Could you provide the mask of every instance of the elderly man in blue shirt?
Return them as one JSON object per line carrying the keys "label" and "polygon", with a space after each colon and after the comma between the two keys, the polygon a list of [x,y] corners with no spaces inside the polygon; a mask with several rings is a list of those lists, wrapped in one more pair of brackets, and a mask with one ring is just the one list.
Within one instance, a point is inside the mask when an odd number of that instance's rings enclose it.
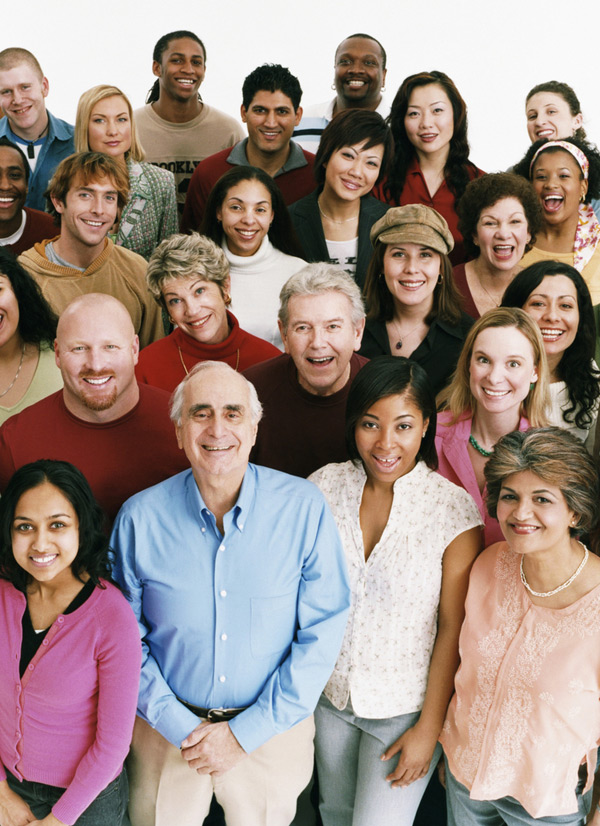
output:
{"label": "elderly man in blue shirt", "polygon": [[288,826],[295,814],[296,800],[312,775],[313,710],[336,661],[350,603],[343,552],[333,518],[319,490],[308,481],[248,463],[262,410],[253,385],[223,362],[198,363],[175,391],[171,413],[180,447],[184,450],[192,468],[131,498],[119,512],[111,541],[118,557],[114,576],[123,587],[138,618],[144,645],[138,712],[129,769],[131,787],[130,816],[133,826],[198,826],[207,814],[213,792],[223,807],[228,826]]}

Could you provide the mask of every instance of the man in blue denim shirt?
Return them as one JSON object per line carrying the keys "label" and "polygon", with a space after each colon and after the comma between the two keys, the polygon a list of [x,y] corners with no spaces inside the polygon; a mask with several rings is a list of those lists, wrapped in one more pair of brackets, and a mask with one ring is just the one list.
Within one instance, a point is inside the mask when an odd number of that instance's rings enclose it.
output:
{"label": "man in blue denim shirt", "polygon": [[128,770],[131,784],[130,816],[133,826],[190,826],[203,823],[213,793],[224,808],[227,826],[288,826],[295,815],[296,799],[312,773],[313,709],[336,661],[350,604],[344,556],[334,520],[320,491],[308,481],[247,463],[262,410],[253,386],[224,362],[198,363],[174,393],[171,413],[179,442],[192,468],[129,499],[117,517],[111,543],[117,554],[115,573],[138,617],[144,648],[137,718]]}
{"label": "man in blue denim shirt", "polygon": [[25,205],[44,212],[46,205],[44,195],[49,181],[59,162],[74,152],[73,126],[55,117],[46,109],[45,100],[50,86],[35,56],[23,48],[8,48],[0,52],[0,105],[6,117],[0,120],[0,136],[5,136],[22,148],[27,157],[30,167],[29,190]]}

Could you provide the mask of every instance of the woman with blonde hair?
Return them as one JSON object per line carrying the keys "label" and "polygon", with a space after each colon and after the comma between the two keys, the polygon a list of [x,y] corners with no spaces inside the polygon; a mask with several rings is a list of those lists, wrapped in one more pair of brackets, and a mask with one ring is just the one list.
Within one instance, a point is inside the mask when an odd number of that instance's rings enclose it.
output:
{"label": "woman with blonde hair", "polygon": [[487,312],[477,320],[467,335],[452,382],[440,396],[444,410],[437,419],[436,445],[439,461],[439,472],[446,478],[465,488],[477,503],[485,523],[485,546],[502,538],[498,522],[486,513],[483,500],[485,465],[498,439],[515,430],[526,430],[547,424],[546,411],[549,402],[548,371],[543,341],[538,326],[523,310],[515,308],[500,308]]}
{"label": "woman with blonde hair", "polygon": [[112,156],[127,169],[130,186],[129,199],[114,230],[114,243],[126,247],[148,259],[157,245],[163,240],[178,231],[178,220],[174,174],[144,161],[145,153],[138,139],[130,101],[118,87],[109,85],[98,85],[83,93],[78,104],[75,127],[75,151],[97,151]]}

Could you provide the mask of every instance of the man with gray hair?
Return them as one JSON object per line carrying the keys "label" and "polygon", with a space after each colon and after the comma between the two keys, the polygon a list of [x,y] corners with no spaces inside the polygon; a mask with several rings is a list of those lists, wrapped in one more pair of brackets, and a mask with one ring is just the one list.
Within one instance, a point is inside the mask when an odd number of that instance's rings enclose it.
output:
{"label": "man with gray hair", "polygon": [[346,621],[349,597],[343,550],[331,513],[320,492],[312,483],[248,463],[262,408],[252,384],[223,362],[199,362],[174,392],[171,413],[179,444],[192,468],[129,499],[117,517],[111,543],[117,554],[115,577],[127,594],[140,625],[144,649],[138,711],[128,768],[131,826],[194,826],[201,823],[208,812],[213,792],[225,811],[227,826],[288,826],[294,817],[297,797],[310,779],[313,763],[313,709],[336,661]]}
{"label": "man with gray hair", "polygon": [[367,360],[356,353],[360,346],[365,322],[365,313],[360,290],[350,275],[335,266],[325,263],[314,263],[306,266],[287,281],[280,293],[279,326],[286,353],[250,368],[243,373],[255,386],[263,406],[265,422],[259,432],[251,457],[253,461],[286,472],[305,477],[323,465],[348,460],[344,439],[344,424],[346,400],[352,380]]}

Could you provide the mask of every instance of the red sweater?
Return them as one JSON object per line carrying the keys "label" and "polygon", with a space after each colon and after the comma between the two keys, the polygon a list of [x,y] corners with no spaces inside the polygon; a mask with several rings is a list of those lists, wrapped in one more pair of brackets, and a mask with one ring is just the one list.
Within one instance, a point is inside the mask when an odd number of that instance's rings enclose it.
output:
{"label": "red sweater", "polygon": [[136,367],[136,375],[139,382],[161,388],[171,393],[197,362],[209,360],[223,361],[240,372],[253,365],[280,355],[280,351],[273,345],[241,329],[235,315],[227,313],[230,329],[230,333],[224,341],[216,344],[205,344],[198,342],[177,328],[168,336],[149,345],[140,352],[139,361]]}
{"label": "red sweater", "polygon": [[25,207],[26,221],[24,231],[21,237],[16,243],[12,244],[2,245],[2,248],[10,252],[16,257],[26,250],[43,240],[55,237],[59,233],[59,228],[52,217],[48,214],[35,209]]}
{"label": "red sweater", "polygon": [[296,367],[291,357],[286,354],[255,366],[244,372],[245,377],[254,384],[263,407],[263,418],[259,424],[257,439],[250,457],[252,462],[305,478],[325,464],[348,461],[344,434],[345,412],[347,398],[352,380],[368,360],[354,352],[350,361],[351,373],[348,382],[340,391],[328,396],[315,395],[302,388],[298,381]]}
{"label": "red sweater", "polygon": [[71,415],[64,403],[62,390],[36,403],[8,419],[0,429],[0,491],[4,491],[7,483],[14,472],[25,464],[43,458],[69,461],[78,467],[85,475],[96,498],[112,522],[124,501],[134,494],[189,468],[184,452],[178,449],[174,428],[169,417],[169,394],[157,388],[140,385],[140,399],[133,409],[118,419],[103,423],[88,422]]}

